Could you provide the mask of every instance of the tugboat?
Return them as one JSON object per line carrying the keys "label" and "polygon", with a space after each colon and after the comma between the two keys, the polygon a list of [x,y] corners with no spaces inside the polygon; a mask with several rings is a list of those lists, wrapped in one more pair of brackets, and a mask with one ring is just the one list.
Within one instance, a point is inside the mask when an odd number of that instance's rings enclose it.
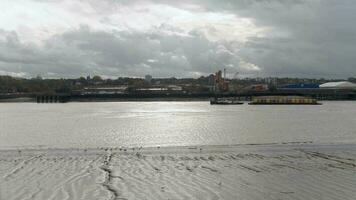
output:
{"label": "tugboat", "polygon": [[245,103],[236,100],[228,99],[224,99],[212,98],[214,99],[210,99],[210,104],[213,105],[241,105]]}

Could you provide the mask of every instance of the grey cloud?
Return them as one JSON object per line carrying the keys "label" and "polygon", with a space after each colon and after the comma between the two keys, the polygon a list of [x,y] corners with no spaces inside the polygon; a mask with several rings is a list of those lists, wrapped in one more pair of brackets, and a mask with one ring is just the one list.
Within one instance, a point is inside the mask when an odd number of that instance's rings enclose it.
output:
{"label": "grey cloud", "polygon": [[[273,13],[272,10],[263,11],[262,8],[256,13],[260,13],[260,18],[256,17],[255,19],[268,26],[274,27],[274,31],[284,33],[280,35],[273,35],[252,40],[246,47],[242,49],[242,53],[249,55],[251,62],[255,62],[264,68],[267,75],[315,77],[339,77],[344,78],[356,75],[356,58],[354,55],[356,49],[354,45],[356,42],[356,28],[352,25],[356,18],[356,1],[306,1],[294,6],[280,8],[281,13],[277,12]],[[251,49],[261,51],[256,53],[251,53]]]}
{"label": "grey cloud", "polygon": [[[201,74],[208,74],[220,68],[227,67],[231,71],[239,71],[246,75],[259,76],[289,76],[345,78],[351,76],[356,76],[356,45],[356,27],[354,23],[356,19],[356,0],[254,0],[250,1],[240,0],[189,0],[175,1],[155,0],[151,3],[165,4],[186,9],[194,9],[194,12],[202,12],[231,13],[237,16],[252,19],[257,26],[268,28],[269,32],[259,37],[251,37],[246,44],[235,41],[226,41],[222,38],[219,42],[211,42],[200,30],[194,30],[188,33],[165,24],[149,32],[127,31],[96,31],[91,27],[83,26],[75,30],[65,32],[44,41],[45,45],[27,44],[20,41],[15,32],[0,31],[0,36],[6,39],[0,40],[0,72],[26,73],[31,76],[48,72],[58,77],[65,76],[76,76],[89,74],[141,76],[145,74],[152,74],[156,76],[191,76]],[[105,12],[115,12],[115,7],[129,3],[140,3],[136,1],[106,0],[104,4],[94,0],[89,3],[97,7],[96,11],[102,13],[105,20]],[[241,61],[254,64],[262,69],[259,71],[250,71],[240,66]],[[196,7],[186,6],[194,3]]]}
{"label": "grey cloud", "polygon": [[[354,55],[356,51],[356,26],[354,26],[356,19],[356,1],[352,0],[255,0],[250,1],[234,0],[220,1],[216,0],[193,0],[174,4],[179,7],[188,2],[201,6],[201,10],[211,12],[227,12],[235,14],[238,16],[253,19],[258,26],[269,28],[272,30],[263,37],[255,38],[249,38],[249,42],[240,49],[240,57],[259,66],[263,69],[263,70],[254,75],[269,76],[290,76],[344,78],[356,75],[356,58]],[[167,1],[158,1],[161,3],[167,3]]]}
{"label": "grey cloud", "polygon": [[235,66],[230,69],[238,70],[239,59],[237,55],[228,51],[228,44],[224,44],[210,41],[201,33],[197,31],[193,31],[186,35],[167,34],[161,29],[147,33],[133,32],[123,31],[119,32],[115,31],[111,32],[95,31],[86,26],[82,26],[78,29],[54,36],[46,41],[43,46],[25,44],[18,40],[15,33],[7,33],[8,38],[0,43],[0,71],[6,71],[13,72],[17,69],[25,71],[29,75],[33,76],[40,74],[43,76],[72,77],[89,74],[97,74],[111,76],[142,76],[149,74],[162,77],[173,76],[183,77],[190,76],[206,75],[226,65]]}

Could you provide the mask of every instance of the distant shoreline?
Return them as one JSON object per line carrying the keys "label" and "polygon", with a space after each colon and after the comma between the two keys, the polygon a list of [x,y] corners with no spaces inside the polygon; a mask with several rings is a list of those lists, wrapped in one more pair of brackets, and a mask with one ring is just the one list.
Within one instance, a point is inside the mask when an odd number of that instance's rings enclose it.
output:
{"label": "distant shoreline", "polygon": [[[158,98],[92,98],[72,99],[68,102],[141,102],[145,101],[149,102],[162,101],[180,101],[184,102],[197,101],[208,101],[211,99],[206,97],[196,98],[189,98],[185,97],[180,98],[174,97],[160,97]],[[16,98],[0,99],[0,103],[36,103],[36,99],[34,98],[26,98],[20,97],[22,98]]]}
{"label": "distant shoreline", "polygon": [[[76,99],[72,99],[66,103],[75,102],[125,102],[151,102],[168,101],[187,102],[208,101],[211,99],[207,97],[194,97],[190,98],[184,97],[160,97],[156,98],[95,98],[91,99],[91,98]],[[35,98],[23,97],[19,98],[0,99],[0,103],[37,103]],[[350,99],[330,99],[325,100],[318,100],[321,101],[356,101],[356,100]]]}
{"label": "distant shoreline", "polygon": [[278,91],[258,92],[230,93],[223,93],[219,94],[209,93],[158,93],[160,94],[152,93],[131,93],[109,94],[88,94],[56,93],[45,94],[47,93],[31,94],[24,93],[18,94],[0,94],[0,102],[35,102],[39,101],[44,102],[55,100],[61,102],[112,102],[135,101],[208,101],[211,97],[230,98],[235,98],[240,101],[250,101],[253,97],[262,96],[305,96],[317,99],[319,101],[349,101],[356,100],[356,91],[349,91],[339,90],[341,91],[325,90],[316,91],[308,90],[304,90],[302,91]]}

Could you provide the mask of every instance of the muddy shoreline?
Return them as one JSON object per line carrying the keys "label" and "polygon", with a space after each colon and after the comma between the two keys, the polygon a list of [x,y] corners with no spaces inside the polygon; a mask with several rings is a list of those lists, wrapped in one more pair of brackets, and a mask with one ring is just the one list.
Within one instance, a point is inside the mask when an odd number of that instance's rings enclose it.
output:
{"label": "muddy shoreline", "polygon": [[235,199],[239,198],[255,200],[266,199],[353,199],[356,194],[356,144],[327,144],[323,145],[309,144],[287,144],[275,145],[206,146],[174,147],[128,148],[123,147],[80,149],[36,149],[0,150],[0,195],[1,199],[93,199]]}

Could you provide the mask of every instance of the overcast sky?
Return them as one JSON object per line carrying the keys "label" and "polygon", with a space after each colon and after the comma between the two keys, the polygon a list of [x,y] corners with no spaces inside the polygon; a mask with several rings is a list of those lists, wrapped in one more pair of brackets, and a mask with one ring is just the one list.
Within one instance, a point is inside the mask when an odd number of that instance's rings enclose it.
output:
{"label": "overcast sky", "polygon": [[238,71],[241,77],[271,76],[346,78],[352,76],[356,77],[356,0],[178,0],[155,0],[149,1],[125,0],[0,0],[0,75],[9,75],[23,77],[32,77],[39,75],[46,77],[76,77],[89,75],[101,75],[107,77],[130,76],[141,77],[148,73],[156,77],[196,77],[209,74],[219,69],[226,68],[230,76]]}

